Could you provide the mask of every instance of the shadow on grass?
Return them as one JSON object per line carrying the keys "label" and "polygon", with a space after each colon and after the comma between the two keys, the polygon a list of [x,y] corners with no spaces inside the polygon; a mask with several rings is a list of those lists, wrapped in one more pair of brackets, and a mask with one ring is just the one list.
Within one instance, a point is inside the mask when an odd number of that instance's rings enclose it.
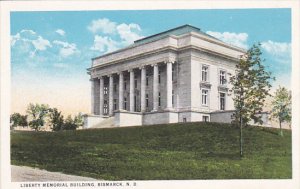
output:
{"label": "shadow on grass", "polygon": [[201,155],[202,157],[209,158],[220,159],[225,160],[223,159],[232,160],[240,160],[242,159],[239,154],[240,153],[231,153],[227,152],[229,153],[223,152],[224,153],[212,152],[208,152],[210,153],[202,154]]}
{"label": "shadow on grass", "polygon": [[279,137],[279,130],[275,129],[277,130],[268,128],[263,128],[262,131],[268,133],[275,135],[278,135]]}

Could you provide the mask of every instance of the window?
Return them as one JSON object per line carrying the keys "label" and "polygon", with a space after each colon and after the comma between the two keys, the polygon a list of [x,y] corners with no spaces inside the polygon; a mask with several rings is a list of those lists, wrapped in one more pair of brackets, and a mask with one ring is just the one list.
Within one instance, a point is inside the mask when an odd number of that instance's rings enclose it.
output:
{"label": "window", "polygon": [[124,97],[124,109],[127,110],[127,99],[128,98]]}
{"label": "window", "polygon": [[161,83],[161,70],[159,70],[158,73],[158,82]]}
{"label": "window", "polygon": [[146,107],[149,107],[149,96],[150,95],[146,94]]}
{"label": "window", "polygon": [[202,67],[202,81],[203,81],[207,82],[208,80],[208,66],[204,65]]}
{"label": "window", "polygon": [[138,97],[134,96],[134,111],[137,112],[137,105],[136,107],[137,103],[137,98]]}
{"label": "window", "polygon": [[172,105],[174,105],[174,90],[172,90]]}
{"label": "window", "polygon": [[114,110],[117,110],[117,99],[114,99]]}
{"label": "window", "polygon": [[114,84],[114,89],[113,89],[115,93],[117,90],[117,84]]}
{"label": "window", "polygon": [[103,104],[104,110],[104,114],[108,114],[108,107],[107,100],[104,100],[104,106]]}
{"label": "window", "polygon": [[134,80],[134,86],[136,90],[137,88],[137,79]]}
{"label": "window", "polygon": [[208,105],[208,90],[204,89],[202,91],[202,105]]}
{"label": "window", "polygon": [[108,93],[108,87],[106,86],[104,86],[104,94],[107,95]]}
{"label": "window", "polygon": [[127,82],[125,80],[124,85],[124,90],[127,90]]}
{"label": "window", "polygon": [[160,108],[161,104],[161,93],[159,91],[158,96],[158,105]]}
{"label": "window", "polygon": [[225,110],[225,93],[220,93],[220,110]]}
{"label": "window", "polygon": [[207,122],[209,122],[209,116],[203,116],[202,119],[202,121]]}
{"label": "window", "polygon": [[172,82],[174,80],[175,68],[176,67],[172,66]]}
{"label": "window", "polygon": [[150,85],[149,84],[149,74],[147,72],[146,77],[146,86]]}
{"label": "window", "polygon": [[187,120],[186,118],[183,118],[183,121],[184,123],[188,121]]}
{"label": "window", "polygon": [[225,85],[226,83],[226,72],[222,70],[220,72],[220,77],[219,75],[220,82],[219,80],[220,84],[221,85]]}

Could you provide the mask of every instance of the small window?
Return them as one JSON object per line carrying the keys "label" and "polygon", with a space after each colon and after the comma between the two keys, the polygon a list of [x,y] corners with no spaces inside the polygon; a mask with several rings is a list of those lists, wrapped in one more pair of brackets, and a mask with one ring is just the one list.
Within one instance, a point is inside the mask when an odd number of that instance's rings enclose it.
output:
{"label": "small window", "polygon": [[173,65],[172,67],[172,82],[174,79],[175,71],[175,67]]}
{"label": "small window", "polygon": [[203,116],[202,119],[204,122],[209,122],[209,116]]}
{"label": "small window", "polygon": [[149,107],[149,96],[150,95],[146,94],[146,107]]}
{"label": "small window", "polygon": [[137,79],[135,79],[134,82],[135,89],[137,89]]}
{"label": "small window", "polygon": [[117,99],[114,99],[114,110],[117,110]]}
{"label": "small window", "polygon": [[188,121],[187,120],[186,118],[183,118],[183,121],[184,123]]}
{"label": "small window", "polygon": [[202,68],[202,81],[206,81],[204,82],[208,81],[208,66],[203,65]]}
{"label": "small window", "polygon": [[159,70],[158,73],[158,82],[161,83],[161,70]]}
{"label": "small window", "polygon": [[220,93],[220,110],[225,110],[225,104],[226,100],[225,99],[226,97],[225,93]]}
{"label": "small window", "polygon": [[104,102],[103,109],[104,107],[103,111],[104,109],[104,114],[108,114],[108,107],[107,100],[104,100]]}
{"label": "small window", "polygon": [[127,99],[128,98],[124,97],[124,109],[127,110]]}
{"label": "small window", "polygon": [[127,82],[124,82],[124,90],[127,90]]}
{"label": "small window", "polygon": [[219,80],[220,85],[225,85],[226,83],[226,72],[223,70],[220,71],[220,77],[219,75],[220,80],[220,82]]}
{"label": "small window", "polygon": [[134,96],[134,111],[137,112],[137,105],[136,107],[137,103],[137,98],[138,97]]}
{"label": "small window", "polygon": [[107,95],[108,93],[108,87],[106,86],[104,86],[104,94]]}
{"label": "small window", "polygon": [[117,90],[117,84],[114,84],[114,92],[118,91]]}
{"label": "small window", "polygon": [[203,89],[202,92],[202,105],[208,105],[208,90],[207,89]]}
{"label": "small window", "polygon": [[172,90],[172,105],[174,105],[174,90]]}
{"label": "small window", "polygon": [[160,108],[161,104],[161,93],[159,91],[158,98],[158,105]]}
{"label": "small window", "polygon": [[149,84],[149,74],[147,72],[146,77],[146,86],[150,85]]}

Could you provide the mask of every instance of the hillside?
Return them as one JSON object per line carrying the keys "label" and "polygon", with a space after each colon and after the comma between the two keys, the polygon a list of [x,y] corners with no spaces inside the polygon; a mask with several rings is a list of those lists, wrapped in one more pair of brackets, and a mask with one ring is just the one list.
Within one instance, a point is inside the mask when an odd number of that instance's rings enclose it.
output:
{"label": "hillside", "polygon": [[277,129],[254,127],[244,128],[244,158],[239,158],[239,129],[228,124],[204,123],[187,123],[185,124],[176,124],[121,128],[84,130],[57,132],[11,132],[11,159],[13,165],[23,165],[71,174],[109,180],[165,180],[170,179],[174,180],[181,179],[229,179],[292,178],[291,143],[291,131],[285,129],[283,137],[279,137]]}

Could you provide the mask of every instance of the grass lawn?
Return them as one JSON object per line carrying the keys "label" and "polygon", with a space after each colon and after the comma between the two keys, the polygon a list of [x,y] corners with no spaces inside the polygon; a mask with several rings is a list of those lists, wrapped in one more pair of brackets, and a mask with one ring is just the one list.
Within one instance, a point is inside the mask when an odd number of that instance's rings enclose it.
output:
{"label": "grass lawn", "polygon": [[206,123],[186,123],[178,124],[106,129],[100,129],[54,132],[20,132],[12,131],[11,136],[11,159],[13,165],[24,165],[59,172],[108,180],[155,180],[160,179],[164,180],[199,179],[280,179],[292,178],[291,131],[284,131],[284,137],[279,137],[277,129],[254,127],[244,128],[244,158],[239,158],[239,129],[228,124]]}

